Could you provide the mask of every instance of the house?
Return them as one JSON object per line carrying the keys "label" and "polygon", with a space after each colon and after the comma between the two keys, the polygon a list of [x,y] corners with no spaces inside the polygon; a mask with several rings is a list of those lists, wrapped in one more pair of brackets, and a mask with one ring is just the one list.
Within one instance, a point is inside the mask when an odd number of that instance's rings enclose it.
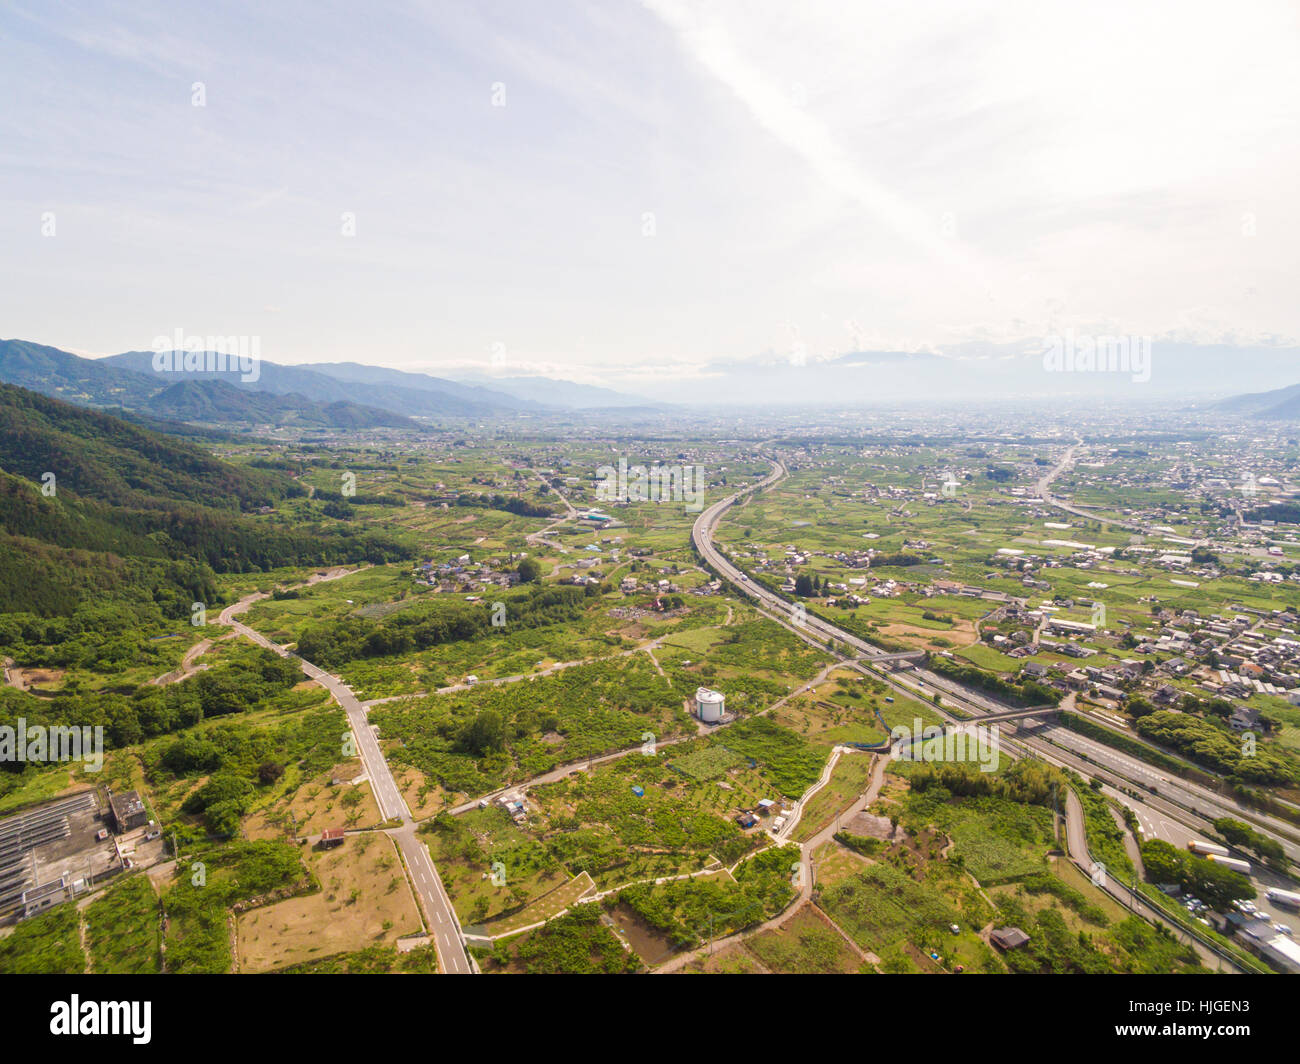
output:
{"label": "house", "polygon": [[500,795],[497,800],[516,824],[525,822],[527,815],[526,806],[522,794],[515,792]]}
{"label": "house", "polygon": [[341,827],[326,828],[322,833],[320,841],[321,848],[333,848],[343,844],[345,837],[345,829]]}
{"label": "house", "polygon": [[993,930],[990,934],[990,942],[1004,951],[1021,948],[1030,941],[1029,936],[1022,930],[1016,927],[1006,927]]}
{"label": "house", "polygon": [[1234,709],[1228,721],[1230,727],[1235,731],[1258,730],[1261,723],[1259,712],[1249,707],[1238,705]]}
{"label": "house", "polygon": [[110,811],[115,825],[115,830],[120,834],[137,827],[144,826],[148,820],[146,808],[137,791],[130,790],[109,798]]}

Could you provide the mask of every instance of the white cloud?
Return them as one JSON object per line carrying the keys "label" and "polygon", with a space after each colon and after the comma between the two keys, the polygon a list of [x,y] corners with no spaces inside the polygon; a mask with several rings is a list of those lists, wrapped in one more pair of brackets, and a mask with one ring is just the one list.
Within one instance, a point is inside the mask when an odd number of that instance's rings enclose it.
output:
{"label": "white cloud", "polygon": [[[1297,13],[1292,3],[1246,0],[1227,9],[1201,0],[838,2],[648,0],[640,7],[577,2],[484,9],[415,2],[379,4],[366,13],[302,4],[142,3],[112,10],[15,8],[5,15],[6,61],[0,68],[0,161],[7,173],[0,201],[0,277],[9,334],[102,352],[137,347],[178,320],[232,334],[261,334],[282,361],[371,360],[402,367],[486,363],[490,344],[504,342],[514,361],[584,379],[706,373],[705,367],[771,350],[786,358],[791,324],[813,360],[856,347],[920,350],[974,340],[1002,342],[1099,321],[1122,333],[1300,336],[1300,222],[1292,206],[1300,172]],[[58,239],[41,239],[38,218],[51,209],[59,215]],[[340,212],[356,212],[357,237],[339,238]],[[191,81],[208,83],[207,107],[190,107]],[[656,236],[641,236],[642,212],[655,212]],[[490,106],[495,82],[506,85],[507,107]]]}

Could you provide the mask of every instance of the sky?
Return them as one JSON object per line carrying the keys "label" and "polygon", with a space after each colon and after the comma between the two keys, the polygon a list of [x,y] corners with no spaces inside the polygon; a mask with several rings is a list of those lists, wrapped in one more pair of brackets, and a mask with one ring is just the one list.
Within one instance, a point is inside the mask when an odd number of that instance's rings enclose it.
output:
{"label": "sky", "polygon": [[32,3],[0,1],[0,333],[91,355],[150,348],[158,335],[254,336],[271,362],[357,361],[436,373],[539,373],[618,385],[685,378],[711,364],[870,350],[943,350],[974,341],[1005,342],[1060,333],[1148,335],[1197,342],[1294,344],[1299,336],[1300,10],[1293,2],[874,2],[775,2],[771,0],[428,3]]}

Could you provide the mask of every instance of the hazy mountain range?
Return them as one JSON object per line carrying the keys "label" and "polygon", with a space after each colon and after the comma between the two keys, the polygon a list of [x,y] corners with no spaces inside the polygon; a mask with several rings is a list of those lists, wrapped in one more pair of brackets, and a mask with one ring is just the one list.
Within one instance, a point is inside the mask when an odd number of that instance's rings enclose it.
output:
{"label": "hazy mountain range", "polygon": [[1217,404],[1217,408],[1226,412],[1267,420],[1300,420],[1300,384],[1261,393],[1254,393],[1235,397]]}
{"label": "hazy mountain range", "polygon": [[881,402],[1089,399],[1128,401],[1224,398],[1245,391],[1279,388],[1300,380],[1300,348],[1193,344],[1155,339],[1146,346],[1131,343],[1127,359],[1115,358],[1116,369],[1088,368],[1085,339],[1066,334],[1061,343],[1067,357],[1048,360],[1044,342],[954,344],[940,351],[856,351],[820,358],[770,350],[748,360],[709,363],[672,384],[676,399],[683,403],[724,403],[802,405],[868,405]]}
{"label": "hazy mountain range", "polygon": [[342,430],[372,428],[419,429],[418,419],[527,416],[575,411],[628,416],[637,411],[663,414],[679,404],[722,406],[867,406],[888,403],[1014,400],[1130,402],[1148,400],[1215,399],[1247,392],[1214,407],[1225,412],[1265,418],[1300,419],[1300,385],[1290,386],[1300,375],[1300,348],[1200,345],[1155,341],[1089,357],[1085,340],[1067,335],[1054,355],[1044,356],[1043,344],[963,344],[941,352],[854,351],[827,358],[793,357],[769,351],[749,360],[716,363],[654,378],[645,395],[633,396],[609,388],[540,376],[463,376],[458,380],[351,362],[288,366],[260,360],[255,373],[157,370],[153,352],[133,351],[94,360],[23,340],[0,341],[0,380],[86,406],[123,409],[136,416],[208,425],[297,427]]}
{"label": "hazy mountain range", "polygon": [[134,351],[92,360],[50,346],[19,340],[0,341],[0,380],[85,406],[120,409],[155,418],[204,423],[349,429],[381,427],[418,429],[412,418],[493,417],[607,406],[641,405],[641,401],[611,391],[544,378],[503,378],[500,389],[352,362],[288,366],[260,360],[254,374],[241,374],[236,370],[157,370],[153,352]]}

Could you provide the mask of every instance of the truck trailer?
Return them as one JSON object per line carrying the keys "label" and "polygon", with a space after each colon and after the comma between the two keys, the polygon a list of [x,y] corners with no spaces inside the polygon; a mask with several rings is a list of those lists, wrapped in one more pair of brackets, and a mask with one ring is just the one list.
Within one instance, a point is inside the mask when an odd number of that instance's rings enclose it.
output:
{"label": "truck trailer", "polygon": [[1217,864],[1227,867],[1244,874],[1249,875],[1251,871],[1251,866],[1248,861],[1220,855],[1216,854],[1207,854],[1207,859]]}
{"label": "truck trailer", "polygon": [[1187,848],[1192,852],[1207,857],[1211,856],[1230,857],[1230,851],[1226,848],[1217,844],[1207,842],[1200,840],[1192,840],[1187,844]]}
{"label": "truck trailer", "polygon": [[1300,910],[1300,893],[1277,888],[1271,888],[1266,891],[1266,898],[1280,906]]}

